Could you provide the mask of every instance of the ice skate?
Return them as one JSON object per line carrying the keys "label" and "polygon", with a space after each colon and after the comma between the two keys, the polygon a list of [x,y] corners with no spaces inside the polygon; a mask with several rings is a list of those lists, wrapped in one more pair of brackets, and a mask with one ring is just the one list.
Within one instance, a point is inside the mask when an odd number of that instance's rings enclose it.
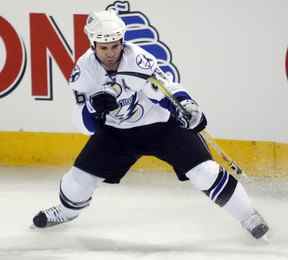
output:
{"label": "ice skate", "polygon": [[64,215],[63,208],[62,209],[61,205],[58,205],[41,211],[33,218],[33,223],[35,227],[40,228],[44,228],[49,227],[67,222],[71,221],[77,217],[78,215],[68,217],[65,213]]}
{"label": "ice skate", "polygon": [[269,228],[267,224],[259,213],[255,210],[254,213],[245,220],[241,222],[242,227],[246,229],[255,239],[260,239],[260,238],[266,241],[268,240],[266,233],[268,232]]}

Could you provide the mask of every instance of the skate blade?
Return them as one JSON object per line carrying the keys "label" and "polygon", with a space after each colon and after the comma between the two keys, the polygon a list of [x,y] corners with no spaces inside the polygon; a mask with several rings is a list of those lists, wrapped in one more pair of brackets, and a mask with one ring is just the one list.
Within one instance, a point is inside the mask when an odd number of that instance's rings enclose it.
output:
{"label": "skate blade", "polygon": [[34,224],[34,223],[32,223],[29,227],[29,229],[38,231],[39,230],[44,229],[39,227],[35,225]]}
{"label": "skate blade", "polygon": [[263,235],[260,239],[262,241],[266,244],[269,244],[270,242],[270,240],[267,234]]}
{"label": "skate blade", "polygon": [[38,229],[34,224],[32,224],[28,227],[33,230]]}

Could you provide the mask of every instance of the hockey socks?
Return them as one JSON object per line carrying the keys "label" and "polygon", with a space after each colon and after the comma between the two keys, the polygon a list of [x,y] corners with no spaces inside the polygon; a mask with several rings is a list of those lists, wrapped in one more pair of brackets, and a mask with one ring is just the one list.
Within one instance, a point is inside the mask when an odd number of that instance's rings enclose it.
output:
{"label": "hockey socks", "polygon": [[193,186],[198,189],[202,191],[214,202],[218,205],[226,210],[236,219],[241,222],[248,218],[254,211],[249,198],[246,192],[241,183],[240,183],[231,175],[223,168],[214,161],[209,160],[209,161],[204,162],[190,170],[186,175],[190,180]]}

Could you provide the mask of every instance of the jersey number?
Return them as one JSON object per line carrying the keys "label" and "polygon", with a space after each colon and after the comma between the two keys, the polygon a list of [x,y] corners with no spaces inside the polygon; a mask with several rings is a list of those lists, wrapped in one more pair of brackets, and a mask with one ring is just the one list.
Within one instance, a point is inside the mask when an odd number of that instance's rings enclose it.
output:
{"label": "jersey number", "polygon": [[75,99],[77,104],[81,104],[85,103],[86,99],[85,95],[78,92],[79,91],[74,91]]}

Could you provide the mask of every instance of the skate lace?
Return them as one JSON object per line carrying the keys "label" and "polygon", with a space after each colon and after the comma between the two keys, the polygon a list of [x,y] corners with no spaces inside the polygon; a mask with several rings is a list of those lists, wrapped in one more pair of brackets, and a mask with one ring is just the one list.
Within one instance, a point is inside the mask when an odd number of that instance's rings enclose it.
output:
{"label": "skate lace", "polygon": [[50,223],[62,223],[66,221],[67,220],[60,208],[56,206],[55,206],[48,209],[44,210],[44,212],[47,218],[49,224]]}

